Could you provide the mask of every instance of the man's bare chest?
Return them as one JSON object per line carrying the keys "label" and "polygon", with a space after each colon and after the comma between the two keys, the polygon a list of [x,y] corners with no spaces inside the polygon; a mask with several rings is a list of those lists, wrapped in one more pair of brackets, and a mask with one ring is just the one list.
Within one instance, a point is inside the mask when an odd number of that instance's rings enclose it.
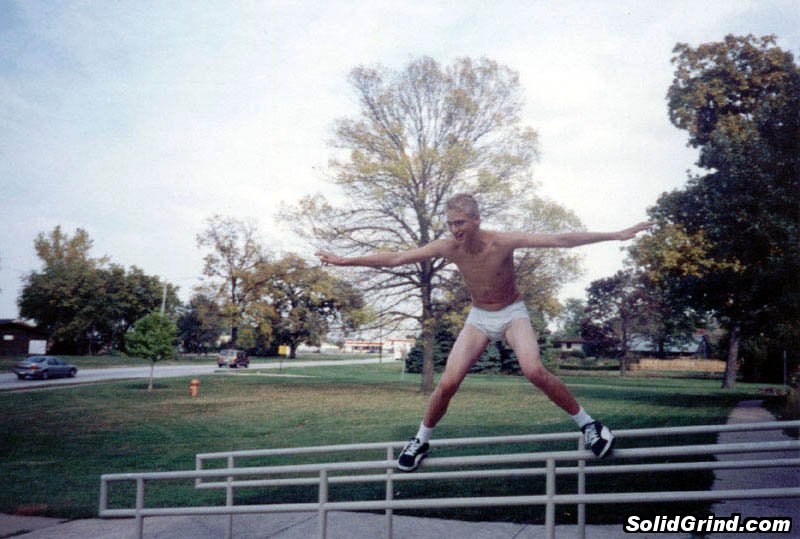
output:
{"label": "man's bare chest", "polygon": [[510,253],[501,252],[497,249],[487,249],[482,252],[474,254],[468,253],[459,253],[450,260],[457,266],[462,276],[468,284],[477,284],[484,285],[506,280],[513,277],[513,257]]}

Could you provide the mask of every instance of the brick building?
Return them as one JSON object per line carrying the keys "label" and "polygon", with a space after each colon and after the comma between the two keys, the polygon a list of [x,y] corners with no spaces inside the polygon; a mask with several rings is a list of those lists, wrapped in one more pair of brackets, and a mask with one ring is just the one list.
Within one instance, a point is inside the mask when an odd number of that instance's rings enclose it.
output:
{"label": "brick building", "polygon": [[12,319],[0,319],[0,356],[25,356],[31,354],[41,354],[46,353],[48,342],[48,336],[34,325],[20,320]]}

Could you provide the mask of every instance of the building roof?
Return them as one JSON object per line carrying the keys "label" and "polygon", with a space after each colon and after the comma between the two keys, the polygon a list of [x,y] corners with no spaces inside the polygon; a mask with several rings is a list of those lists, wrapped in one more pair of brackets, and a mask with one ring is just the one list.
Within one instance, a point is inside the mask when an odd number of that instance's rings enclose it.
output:
{"label": "building roof", "polygon": [[0,326],[14,326],[21,327],[32,330],[38,330],[37,325],[27,321],[19,319],[0,319]]}
{"label": "building roof", "polygon": [[40,340],[41,339],[48,339],[49,335],[45,330],[41,329],[34,324],[25,320],[13,319],[0,319],[0,330],[5,332],[14,331],[29,338]]}

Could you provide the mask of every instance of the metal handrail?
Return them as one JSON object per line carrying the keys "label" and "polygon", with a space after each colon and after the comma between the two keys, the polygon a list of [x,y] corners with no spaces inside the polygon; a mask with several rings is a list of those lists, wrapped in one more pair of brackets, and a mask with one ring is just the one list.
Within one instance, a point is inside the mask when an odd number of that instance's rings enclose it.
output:
{"label": "metal handrail", "polygon": [[[396,449],[404,447],[405,441],[384,442],[355,444],[347,444],[254,450],[242,450],[196,454],[197,461],[227,458],[231,455],[235,458],[244,458],[289,455],[297,455],[376,450],[391,448]],[[762,422],[715,425],[701,425],[677,427],[632,429],[613,431],[616,438],[649,437],[663,435],[681,435],[729,432],[760,431],[795,428],[800,425],[800,421],[775,421],[773,422]],[[447,447],[495,444],[499,442],[505,444],[515,444],[559,441],[582,440],[582,433],[570,432],[494,437],[477,437],[441,439],[430,442],[432,447]]]}
{"label": "metal handrail", "polygon": [[[714,461],[683,463],[600,466],[592,466],[582,469],[578,467],[557,467],[556,476],[576,475],[582,473],[589,475],[601,475],[620,473],[644,473],[751,468],[764,468],[788,466],[800,466],[800,458],[794,459],[768,460]],[[412,474],[399,474],[394,476],[394,482],[406,482],[432,480],[445,480],[533,476],[546,476],[546,469],[542,467],[450,472],[419,472]],[[207,489],[244,488],[284,486],[305,486],[319,484],[318,477],[310,476],[303,478],[232,481],[234,482],[203,483],[199,488]],[[329,476],[328,484],[364,483],[381,482],[386,481],[386,474],[374,474],[370,475]]]}
{"label": "metal handrail", "polygon": [[[174,515],[228,515],[226,537],[232,537],[233,514],[315,511],[319,512],[319,537],[326,538],[327,512],[337,510],[386,510],[387,534],[391,538],[393,509],[408,509],[456,507],[483,507],[505,505],[546,505],[546,537],[555,537],[555,505],[578,504],[578,527],[580,538],[585,535],[585,505],[598,503],[661,502],[674,501],[800,497],[800,488],[752,489],[713,491],[615,493],[585,493],[585,475],[597,474],[795,466],[800,465],[800,458],[714,462],[664,463],[589,466],[585,463],[593,458],[590,452],[582,450],[429,458],[424,467],[482,466],[504,464],[545,463],[545,467],[458,471],[454,472],[420,472],[413,474],[394,474],[394,449],[402,447],[403,442],[339,445],[197,454],[195,470],[188,471],[103,474],[101,478],[100,517],[135,517],[138,537],[142,538],[144,517]],[[393,500],[393,482],[513,476],[542,474],[547,478],[545,495]],[[154,508],[144,508],[145,481],[171,480],[195,479],[197,488],[226,490],[226,506]],[[768,452],[800,449],[800,441],[716,444],[616,449],[613,459]],[[235,489],[279,485],[315,485],[319,487],[319,502],[313,503],[251,505],[234,505],[233,493]],[[386,460],[262,466],[236,467],[236,459],[282,455],[326,454],[343,451],[366,451],[379,449],[386,450]],[[800,427],[800,421],[624,430],[614,433],[618,438],[722,432],[787,429]],[[328,500],[328,485],[360,482],[386,482],[386,499],[377,501],[332,502]],[[504,443],[504,444],[575,440],[575,433],[554,433],[541,435],[448,439],[439,440],[431,445],[438,447]],[[108,483],[120,481],[136,481],[136,507],[132,509],[108,509]],[[568,495],[555,493],[555,478],[559,475],[578,475],[578,493]],[[286,474],[317,474],[288,478],[235,480],[244,476],[272,476]],[[225,459],[226,468],[203,469],[203,463],[215,459]],[[371,471],[382,470],[380,474],[330,476],[334,472]],[[578,462],[577,466],[557,467],[556,462]],[[214,478],[225,478],[225,482],[203,482]]]}
{"label": "metal handrail", "polygon": [[[360,461],[253,467],[179,471],[175,472],[145,472],[104,474],[100,478],[107,481],[120,481],[141,479],[148,480],[170,480],[217,477],[230,477],[260,474],[269,475],[278,475],[288,473],[301,473],[364,470],[389,468],[395,465],[394,461],[382,460],[378,461]],[[622,449],[615,450],[613,457],[617,459],[624,458],[635,458],[702,455],[776,451],[796,449],[800,448],[799,441],[713,444]],[[426,462],[426,466],[442,466],[489,465],[534,462],[585,460],[592,458],[592,453],[585,450],[573,450],[514,454],[429,458]]]}

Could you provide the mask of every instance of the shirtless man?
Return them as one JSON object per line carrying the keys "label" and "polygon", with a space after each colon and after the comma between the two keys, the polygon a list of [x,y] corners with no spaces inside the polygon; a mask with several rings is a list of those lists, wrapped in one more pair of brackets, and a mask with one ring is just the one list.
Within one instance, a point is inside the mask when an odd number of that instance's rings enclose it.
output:
{"label": "shirtless man", "polygon": [[572,417],[583,433],[587,448],[600,458],[606,456],[613,447],[614,437],[610,430],[586,413],[563,382],[543,367],[536,336],[516,282],[513,261],[514,250],[525,248],[567,248],[604,241],[632,239],[638,232],[648,229],[653,223],[644,222],[624,230],[609,233],[577,232],[554,234],[536,234],[521,232],[501,232],[481,229],[478,205],[471,195],[459,194],[446,201],[447,224],[453,237],[439,239],[419,248],[396,252],[379,252],[359,257],[345,258],[326,251],[316,253],[323,263],[344,266],[388,267],[414,263],[433,258],[444,258],[456,264],[471,295],[473,306],[460,333],[449,354],[444,372],[430,400],[418,432],[406,445],[398,460],[398,469],[412,472],[427,455],[432,431],[445,414],[449,403],[470,369],[492,341],[504,339],[513,349],[525,377]]}

